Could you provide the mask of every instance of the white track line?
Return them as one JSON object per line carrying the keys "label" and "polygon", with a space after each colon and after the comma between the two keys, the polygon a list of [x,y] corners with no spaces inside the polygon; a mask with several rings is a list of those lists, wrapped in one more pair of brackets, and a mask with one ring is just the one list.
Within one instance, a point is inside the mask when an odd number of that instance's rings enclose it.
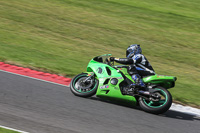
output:
{"label": "white track line", "polygon": [[57,83],[55,83],[53,82],[40,79],[27,76],[23,75],[10,72],[2,70],[0,70],[0,71],[12,74],[24,77],[33,79],[46,82],[49,83],[50,83],[63,86],[68,87],[69,87],[69,86]]}
{"label": "white track line", "polygon": [[173,103],[170,109],[171,110],[172,110],[184,113],[192,115],[200,118],[200,109],[194,108],[189,106],[185,106],[178,104]]}
{"label": "white track line", "polygon": [[4,126],[0,125],[1,128],[4,128],[10,130],[16,131],[22,133],[30,133],[28,132],[27,132],[19,130],[12,128],[11,128]]}

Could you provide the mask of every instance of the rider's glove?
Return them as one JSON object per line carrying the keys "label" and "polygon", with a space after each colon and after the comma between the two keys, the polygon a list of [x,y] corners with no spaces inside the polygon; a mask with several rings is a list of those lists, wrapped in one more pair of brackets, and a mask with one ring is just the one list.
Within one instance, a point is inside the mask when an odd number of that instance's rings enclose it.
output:
{"label": "rider's glove", "polygon": [[110,57],[110,61],[114,61],[115,59],[115,57]]}

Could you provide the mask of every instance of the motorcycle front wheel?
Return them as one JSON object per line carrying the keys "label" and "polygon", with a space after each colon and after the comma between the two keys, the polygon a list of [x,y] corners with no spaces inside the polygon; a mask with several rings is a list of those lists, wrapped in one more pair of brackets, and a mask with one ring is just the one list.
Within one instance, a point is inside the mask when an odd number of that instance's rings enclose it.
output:
{"label": "motorcycle front wheel", "polygon": [[81,74],[80,74],[74,77],[71,82],[70,85],[70,89],[73,94],[77,96],[84,97],[90,97],[96,94],[96,93],[98,86],[99,83],[97,79],[90,79],[89,81],[85,82],[84,81],[89,77],[87,73],[83,73]]}
{"label": "motorcycle front wheel", "polygon": [[155,93],[160,96],[160,98],[158,101],[148,100],[144,99],[146,98],[140,97],[139,100],[139,104],[142,109],[146,112],[152,113],[155,114],[160,114],[165,112],[171,107],[172,101],[172,97],[169,91],[166,89],[162,87],[157,87],[153,89],[157,90],[156,91]]}

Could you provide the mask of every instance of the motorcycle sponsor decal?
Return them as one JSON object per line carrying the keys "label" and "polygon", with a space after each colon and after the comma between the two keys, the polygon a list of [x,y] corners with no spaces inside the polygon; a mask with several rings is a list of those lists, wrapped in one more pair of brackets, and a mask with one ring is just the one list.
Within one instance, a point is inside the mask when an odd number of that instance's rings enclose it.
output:
{"label": "motorcycle sponsor decal", "polygon": [[102,74],[104,72],[102,68],[100,66],[96,71],[100,74]]}
{"label": "motorcycle sponsor decal", "polygon": [[104,86],[100,86],[100,90],[101,89],[109,88],[109,85],[102,85]]}

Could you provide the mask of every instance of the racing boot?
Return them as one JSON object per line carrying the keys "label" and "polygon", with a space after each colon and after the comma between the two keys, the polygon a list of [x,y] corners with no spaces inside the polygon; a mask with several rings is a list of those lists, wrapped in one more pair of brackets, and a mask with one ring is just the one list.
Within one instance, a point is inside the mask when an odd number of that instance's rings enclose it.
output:
{"label": "racing boot", "polygon": [[140,89],[141,90],[146,90],[146,86],[142,80],[140,75],[138,74],[134,74],[136,75],[132,75],[132,78],[135,82],[135,87]]}
{"label": "racing boot", "polygon": [[131,84],[129,88],[133,88],[134,86],[135,90],[137,90],[139,94],[150,95],[150,92],[148,91],[146,86],[142,80],[140,76],[141,75],[136,74],[134,75],[132,75],[132,79],[136,82],[133,84]]}

